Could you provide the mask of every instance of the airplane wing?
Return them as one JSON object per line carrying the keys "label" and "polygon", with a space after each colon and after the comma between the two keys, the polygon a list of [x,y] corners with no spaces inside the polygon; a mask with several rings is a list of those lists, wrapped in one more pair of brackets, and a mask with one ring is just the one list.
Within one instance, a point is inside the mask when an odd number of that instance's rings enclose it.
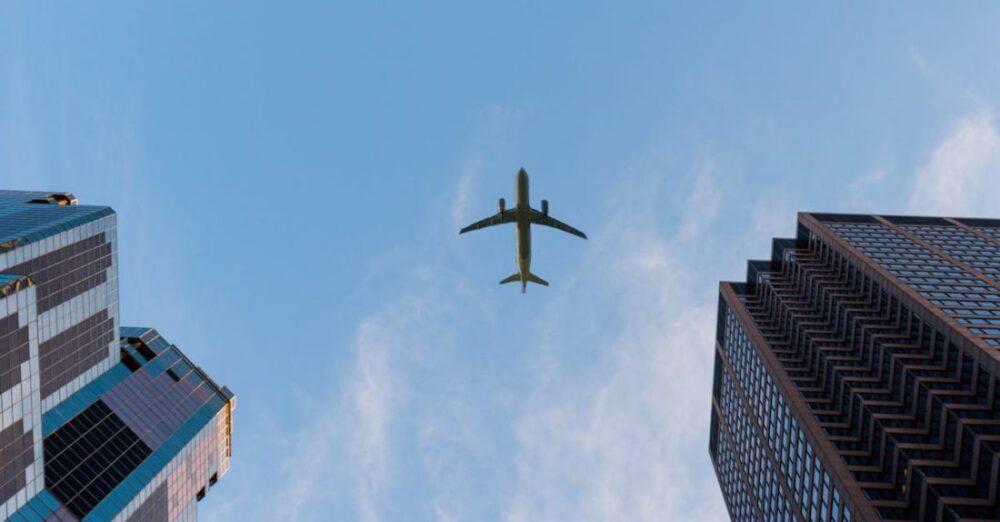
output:
{"label": "airplane wing", "polygon": [[537,210],[532,209],[530,217],[532,223],[551,227],[575,235],[587,240],[587,236],[582,232],[573,227],[559,221]]}
{"label": "airplane wing", "polygon": [[463,234],[467,232],[481,229],[487,227],[507,223],[512,223],[516,221],[516,215],[514,209],[509,209],[502,212],[474,223],[460,230],[460,234]]}

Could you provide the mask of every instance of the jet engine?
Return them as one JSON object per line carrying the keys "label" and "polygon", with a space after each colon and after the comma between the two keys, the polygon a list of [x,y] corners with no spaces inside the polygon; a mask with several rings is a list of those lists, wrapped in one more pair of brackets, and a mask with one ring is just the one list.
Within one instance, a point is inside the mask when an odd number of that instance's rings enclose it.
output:
{"label": "jet engine", "polygon": [[500,215],[501,214],[505,212],[505,200],[504,198],[500,198],[498,202],[498,207]]}
{"label": "jet engine", "polygon": [[543,199],[541,202],[541,210],[542,214],[547,216],[549,211],[549,208],[548,201]]}

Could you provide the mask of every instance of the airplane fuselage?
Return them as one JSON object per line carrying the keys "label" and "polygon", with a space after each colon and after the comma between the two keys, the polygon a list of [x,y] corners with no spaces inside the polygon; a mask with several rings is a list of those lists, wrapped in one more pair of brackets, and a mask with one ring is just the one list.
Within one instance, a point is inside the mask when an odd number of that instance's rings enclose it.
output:
{"label": "airplane fuselage", "polygon": [[530,228],[531,222],[530,216],[531,210],[529,199],[529,182],[527,173],[522,169],[517,175],[515,187],[516,193],[516,255],[523,289],[530,273],[531,253],[531,232]]}

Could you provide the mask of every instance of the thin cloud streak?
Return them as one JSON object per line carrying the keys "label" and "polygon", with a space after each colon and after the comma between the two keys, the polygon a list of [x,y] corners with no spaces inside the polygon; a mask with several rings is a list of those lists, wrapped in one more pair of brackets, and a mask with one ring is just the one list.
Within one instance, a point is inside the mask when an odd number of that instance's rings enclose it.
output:
{"label": "thin cloud streak", "polygon": [[[874,204],[873,195],[889,177],[889,173],[887,169],[881,166],[876,166],[860,176],[850,181],[846,187],[846,195],[844,202],[847,208],[858,211],[872,208]],[[884,212],[884,209],[879,209],[880,212]]]}
{"label": "thin cloud streak", "polygon": [[385,331],[377,322],[367,320],[362,324],[356,351],[358,360],[350,395],[353,402],[353,412],[357,427],[350,442],[352,460],[356,465],[354,470],[357,477],[355,485],[355,496],[361,519],[367,522],[376,522],[380,519],[378,506],[389,471],[389,446],[387,441],[391,418],[393,378],[388,363],[388,351],[393,344],[392,333]]}
{"label": "thin cloud streak", "polygon": [[909,201],[909,210],[915,213],[964,216],[996,214],[996,203],[1000,198],[1000,136],[993,111],[987,108],[958,120],[947,135],[936,147],[927,163],[917,171]]}
{"label": "thin cloud streak", "polygon": [[295,451],[286,458],[281,467],[285,479],[272,504],[274,511],[271,516],[292,520],[316,520],[320,504],[337,498],[339,491],[330,488],[334,484],[351,488],[357,518],[369,522],[382,520],[379,508],[385,485],[391,474],[391,447],[389,441],[395,398],[396,379],[390,361],[390,352],[401,344],[398,338],[400,330],[419,313],[422,306],[420,301],[403,301],[393,304],[384,311],[365,318],[360,322],[352,350],[355,361],[348,377],[340,386],[331,387],[313,407],[315,417],[295,437]]}
{"label": "thin cloud streak", "polygon": [[[398,290],[388,296],[376,310],[359,320],[351,352],[351,367],[345,372],[331,372],[330,381],[342,383],[319,392],[320,399],[307,408],[314,420],[303,425],[292,437],[294,442],[281,467],[283,480],[273,503],[280,506],[270,516],[296,520],[319,520],[324,509],[333,506],[337,513],[349,512],[357,519],[374,522],[391,518],[385,511],[387,490],[412,478],[399,476],[401,453],[416,444],[428,482],[430,508],[439,520],[462,519],[452,513],[461,512],[464,504],[446,491],[456,480],[448,475],[465,451],[474,451],[476,444],[455,437],[473,438],[479,428],[461,422],[476,400],[465,395],[457,399],[438,389],[425,395],[423,380],[457,379],[453,376],[442,375],[439,361],[445,353],[462,345],[459,331],[472,318],[489,325],[493,305],[468,288],[461,276],[449,272],[442,254],[468,216],[482,170],[509,113],[500,106],[488,106],[482,111],[483,121],[470,140],[448,204],[434,209],[432,222],[450,224],[448,231],[428,226],[436,234],[427,242],[409,246],[399,263],[406,267],[393,267],[390,272],[404,271]],[[414,265],[411,259],[428,259],[426,263]],[[345,490],[349,491],[350,507],[345,506]]]}
{"label": "thin cloud streak", "polygon": [[449,216],[452,228],[460,228],[471,219],[479,219],[470,215],[469,210],[472,205],[484,167],[496,163],[493,159],[499,144],[504,141],[502,137],[509,127],[512,112],[501,105],[488,105],[480,110],[481,123],[470,138],[463,156],[458,182],[451,199]]}
{"label": "thin cloud streak", "polygon": [[468,212],[472,196],[475,190],[475,181],[478,177],[482,164],[482,158],[477,156],[467,161],[462,170],[458,185],[453,196],[450,213],[452,228],[458,229],[463,226],[469,217]]}

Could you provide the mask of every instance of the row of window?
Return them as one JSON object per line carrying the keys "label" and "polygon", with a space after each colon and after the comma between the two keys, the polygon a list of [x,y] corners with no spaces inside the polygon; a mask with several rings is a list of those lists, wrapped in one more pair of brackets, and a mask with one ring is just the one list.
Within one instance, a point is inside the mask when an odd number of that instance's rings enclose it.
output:
{"label": "row of window", "polygon": [[989,301],[1000,301],[1000,294],[994,293],[975,293],[955,292],[933,291],[919,291],[918,293],[924,297],[935,298],[975,299],[981,299]]}
{"label": "row of window", "polygon": [[982,271],[992,278],[997,279],[1000,275],[1000,246],[973,233],[956,226],[928,225],[905,225],[904,228],[944,252]]}
{"label": "row of window", "polygon": [[928,283],[915,283],[908,285],[912,288],[920,290],[958,291],[966,292],[981,293],[997,294],[997,290],[991,287],[976,285],[963,285],[936,284]]}
{"label": "row of window", "polygon": [[911,283],[921,283],[925,282],[936,283],[969,284],[976,284],[976,279],[964,279],[957,276],[953,278],[929,277],[901,276],[898,279],[904,282]]}
{"label": "row of window", "polygon": [[996,228],[988,227],[976,227],[979,231],[991,236],[997,239],[1000,239],[1000,229]]}
{"label": "row of window", "polygon": [[[720,455],[730,450],[729,443],[740,457],[732,460],[749,483],[741,486],[731,485],[730,505],[736,518],[753,520],[752,506],[743,503],[753,502],[765,520],[794,520],[798,517],[792,510],[793,503],[799,506],[800,516],[807,520],[826,522],[851,521],[850,511],[842,503],[840,492],[833,487],[830,478],[783,397],[731,311],[727,310],[723,350],[729,360],[733,375],[725,370],[722,374],[719,404],[730,438],[719,437]],[[719,480],[740,480],[739,474],[733,475]]]}
{"label": "row of window", "polygon": [[1000,303],[994,300],[968,300],[940,299],[930,299],[930,302],[940,307],[966,307],[962,309],[955,308],[953,314],[960,315],[979,314],[982,309],[989,309],[991,312],[1000,307]]}
{"label": "row of window", "polygon": [[[878,223],[826,223],[833,231],[898,278],[902,282],[961,323],[970,326],[969,332],[984,336],[1000,335],[1000,329],[981,327],[996,324],[989,319],[972,318],[968,316],[1000,316],[1000,289],[967,271],[889,227]],[[996,274],[984,268],[984,273],[1000,281],[1000,247],[976,235],[955,226],[903,225],[904,229],[959,260],[971,264],[998,266]]]}
{"label": "row of window", "polygon": [[964,315],[967,316],[1000,316],[1000,308],[996,309],[974,309],[952,308],[943,308],[942,310],[945,314],[960,316]]}
{"label": "row of window", "polygon": [[988,328],[974,327],[969,329],[971,332],[981,335],[996,336],[1000,336],[1000,328]]}
{"label": "row of window", "polygon": [[1000,325],[1000,318],[991,318],[987,319],[983,318],[963,317],[959,317],[955,320],[961,324],[974,325]]}
{"label": "row of window", "polygon": [[[899,270],[894,273],[903,276],[920,276],[918,277],[934,276],[944,278],[950,278],[949,281],[967,281],[961,278],[968,276],[966,273],[960,272],[937,270],[933,271],[919,270]],[[969,280],[975,282],[978,280]]]}

